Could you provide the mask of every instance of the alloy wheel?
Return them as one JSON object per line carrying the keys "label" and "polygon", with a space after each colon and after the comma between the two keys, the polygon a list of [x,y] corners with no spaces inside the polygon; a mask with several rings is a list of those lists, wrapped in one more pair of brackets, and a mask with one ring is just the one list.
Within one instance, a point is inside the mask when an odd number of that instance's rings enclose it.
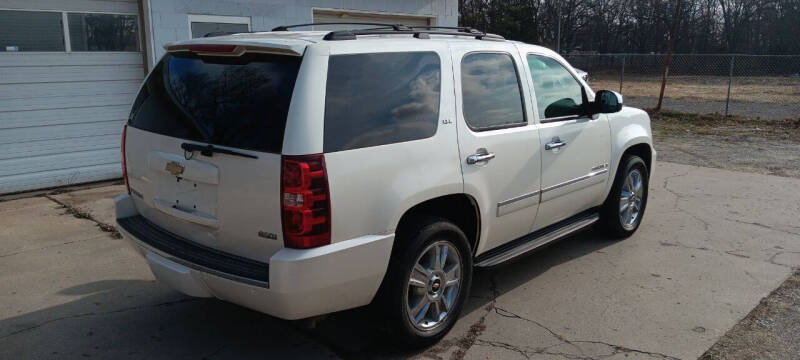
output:
{"label": "alloy wheel", "polygon": [[458,297],[461,286],[462,273],[461,258],[455,246],[444,240],[434,242],[424,249],[415,262],[407,283],[405,301],[406,315],[415,328],[422,331],[429,331],[442,324],[452,311]]}

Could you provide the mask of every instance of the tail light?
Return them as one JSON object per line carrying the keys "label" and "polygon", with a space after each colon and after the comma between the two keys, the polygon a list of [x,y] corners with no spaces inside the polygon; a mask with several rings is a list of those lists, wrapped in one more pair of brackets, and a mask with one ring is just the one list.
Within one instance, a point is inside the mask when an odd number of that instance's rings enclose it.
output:
{"label": "tail light", "polygon": [[311,248],[330,244],[330,228],[331,220],[329,191],[323,154],[315,155],[291,156],[282,156],[281,192],[284,245],[291,248]]}
{"label": "tail light", "polygon": [[121,159],[123,179],[127,189],[127,191],[130,195],[131,192],[129,183],[128,178],[126,162],[126,136],[128,124],[124,125],[121,140],[121,152],[122,154]]}

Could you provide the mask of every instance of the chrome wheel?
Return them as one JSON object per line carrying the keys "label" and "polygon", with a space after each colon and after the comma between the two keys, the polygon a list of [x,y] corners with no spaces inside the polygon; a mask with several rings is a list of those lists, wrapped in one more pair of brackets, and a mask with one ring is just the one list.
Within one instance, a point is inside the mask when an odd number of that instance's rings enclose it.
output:
{"label": "chrome wheel", "polygon": [[462,275],[461,258],[455,246],[446,241],[438,241],[428,245],[415,262],[407,283],[405,295],[406,314],[411,323],[419,330],[426,331],[432,330],[444,322],[453,309],[460,292]]}
{"label": "chrome wheel", "polygon": [[621,189],[619,208],[619,217],[622,227],[627,230],[633,230],[640,218],[644,189],[643,177],[639,170],[633,170],[627,175]]}

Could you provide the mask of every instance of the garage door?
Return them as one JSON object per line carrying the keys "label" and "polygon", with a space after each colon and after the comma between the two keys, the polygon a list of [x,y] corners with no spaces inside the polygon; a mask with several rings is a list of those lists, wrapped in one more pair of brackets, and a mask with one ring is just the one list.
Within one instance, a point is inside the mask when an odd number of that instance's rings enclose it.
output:
{"label": "garage door", "polygon": [[[435,25],[435,19],[431,17],[399,14],[389,14],[373,13],[339,10],[326,10],[314,9],[313,14],[313,18],[314,22],[367,22],[386,23],[424,26]],[[317,26],[313,28],[316,30],[338,30],[371,27],[369,26],[339,25],[328,25],[324,26]]]}
{"label": "garage door", "polygon": [[10,1],[10,5],[4,5],[0,11],[0,194],[116,178],[121,177],[119,144],[121,131],[133,99],[144,74],[137,0],[86,1],[82,0],[38,1]]}

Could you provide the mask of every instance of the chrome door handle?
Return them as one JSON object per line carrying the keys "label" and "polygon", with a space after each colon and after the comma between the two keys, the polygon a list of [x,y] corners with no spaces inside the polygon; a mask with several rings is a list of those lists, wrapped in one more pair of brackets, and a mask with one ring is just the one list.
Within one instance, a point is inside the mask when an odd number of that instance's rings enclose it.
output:
{"label": "chrome door handle", "polygon": [[[486,152],[485,149],[479,149],[478,153],[474,154],[468,156],[466,160],[468,165],[474,165],[485,162],[494,158],[495,158],[495,154],[493,153]],[[479,150],[484,150],[483,153]]]}
{"label": "chrome door handle", "polygon": [[559,140],[555,140],[551,142],[544,145],[546,150],[551,150],[560,148],[567,145],[567,143]]}

